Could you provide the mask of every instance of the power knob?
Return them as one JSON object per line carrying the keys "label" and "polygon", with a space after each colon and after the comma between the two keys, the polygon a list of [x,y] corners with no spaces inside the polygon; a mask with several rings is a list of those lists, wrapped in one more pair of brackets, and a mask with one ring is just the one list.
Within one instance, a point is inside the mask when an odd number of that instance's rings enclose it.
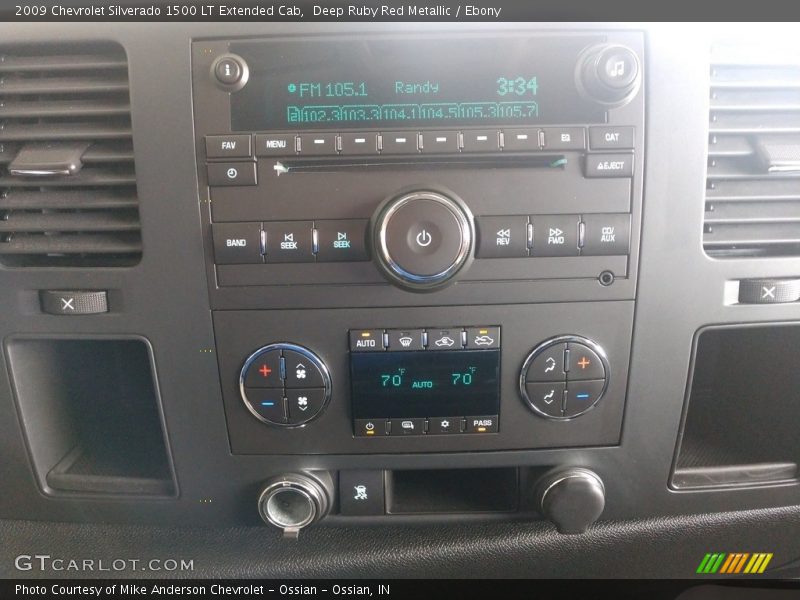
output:
{"label": "power knob", "polygon": [[602,513],[605,505],[605,489],[602,481],[592,470],[576,467],[547,473],[536,485],[536,501],[539,509],[546,518],[554,523],[559,532],[563,534],[579,534],[585,532],[587,528],[597,520]]}
{"label": "power knob", "polygon": [[467,266],[472,257],[474,243],[473,218],[469,208],[451,192],[427,190],[412,190],[389,198],[380,205],[374,214],[371,225],[371,239],[373,254],[379,268],[390,282],[406,290],[421,292],[436,290],[451,283],[456,275]]}
{"label": "power knob", "polygon": [[600,44],[588,48],[580,55],[576,68],[576,84],[582,95],[609,108],[618,107],[628,103],[638,92],[641,82],[641,71],[639,59],[633,50],[625,46],[614,44]]}

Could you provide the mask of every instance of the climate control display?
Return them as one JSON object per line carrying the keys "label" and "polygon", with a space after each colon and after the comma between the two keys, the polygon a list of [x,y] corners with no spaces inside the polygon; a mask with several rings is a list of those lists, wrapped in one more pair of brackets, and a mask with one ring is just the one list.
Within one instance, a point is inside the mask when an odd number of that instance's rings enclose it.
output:
{"label": "climate control display", "polygon": [[409,435],[463,433],[496,433],[499,403],[500,327],[484,327],[372,330],[372,329],[350,331],[352,402],[356,436]]}

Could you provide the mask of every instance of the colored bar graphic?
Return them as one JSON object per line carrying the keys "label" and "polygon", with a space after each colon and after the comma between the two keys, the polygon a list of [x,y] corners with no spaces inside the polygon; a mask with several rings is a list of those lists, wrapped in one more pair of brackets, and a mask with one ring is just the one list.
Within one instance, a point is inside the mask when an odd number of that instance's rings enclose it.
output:
{"label": "colored bar graphic", "polygon": [[727,557],[720,570],[720,573],[728,573],[732,567],[735,563],[739,555],[737,554],[729,554]]}
{"label": "colored bar graphic", "polygon": [[764,573],[773,556],[772,553],[706,553],[696,571],[699,574],[757,574]]}

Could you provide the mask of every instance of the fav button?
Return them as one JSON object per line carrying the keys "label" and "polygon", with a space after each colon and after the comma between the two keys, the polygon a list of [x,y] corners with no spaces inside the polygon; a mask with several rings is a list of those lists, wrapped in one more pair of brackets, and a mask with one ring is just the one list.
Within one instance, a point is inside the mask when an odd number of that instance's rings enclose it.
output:
{"label": "fav button", "polygon": [[251,146],[251,137],[248,133],[241,135],[209,135],[205,137],[206,153],[207,158],[239,158],[251,156],[252,151]]}

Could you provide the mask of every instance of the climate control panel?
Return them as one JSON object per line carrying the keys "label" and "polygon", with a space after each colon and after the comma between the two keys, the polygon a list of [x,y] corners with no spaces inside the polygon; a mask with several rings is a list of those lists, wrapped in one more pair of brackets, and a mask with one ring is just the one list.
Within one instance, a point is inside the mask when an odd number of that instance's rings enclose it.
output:
{"label": "climate control panel", "polygon": [[524,362],[520,376],[520,392],[522,397],[536,414],[549,419],[571,419],[584,414],[598,403],[607,389],[610,370],[605,352],[599,344],[587,338],[571,335],[561,335],[543,342],[534,349]]}
{"label": "climate control panel", "polygon": [[331,396],[331,379],[327,368],[318,356],[306,348],[292,343],[274,343],[260,348],[248,357],[240,373],[239,382],[241,397],[246,407],[254,417],[266,424],[293,427],[301,426],[315,418],[323,411]]}

